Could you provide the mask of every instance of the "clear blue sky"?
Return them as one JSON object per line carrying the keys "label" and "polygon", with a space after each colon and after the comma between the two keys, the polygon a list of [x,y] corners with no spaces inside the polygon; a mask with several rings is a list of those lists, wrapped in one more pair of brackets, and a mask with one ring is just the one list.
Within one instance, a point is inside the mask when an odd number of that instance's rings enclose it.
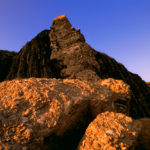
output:
{"label": "clear blue sky", "polygon": [[87,43],[89,43],[92,47],[98,51],[103,52],[114,58],[118,61],[124,64],[127,69],[132,72],[138,74],[146,81],[150,81],[150,0],[74,0],[76,1],[68,0],[0,0],[0,49],[6,50],[10,50],[19,51],[23,45],[25,45],[27,41],[29,41],[36,35],[41,31],[45,29],[49,29],[52,22],[52,19],[62,14],[66,14],[72,24],[76,28],[80,28],[86,39]]}

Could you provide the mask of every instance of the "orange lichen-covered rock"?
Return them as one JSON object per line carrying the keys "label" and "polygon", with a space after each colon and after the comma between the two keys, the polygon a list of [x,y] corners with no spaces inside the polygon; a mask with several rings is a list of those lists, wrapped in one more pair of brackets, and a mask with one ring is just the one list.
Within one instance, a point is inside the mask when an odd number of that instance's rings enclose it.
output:
{"label": "orange lichen-covered rock", "polygon": [[[111,78],[107,78],[109,79],[99,80],[100,81],[96,82],[96,86],[97,85],[101,86],[97,88],[103,87],[107,87],[105,88],[107,89],[103,88],[95,91],[95,94],[93,98],[90,102],[90,107],[94,116],[97,116],[101,109],[101,112],[108,111],[120,112],[125,114],[128,115],[130,108],[129,102],[130,103],[129,99],[131,99],[131,95],[130,86],[124,83],[123,81],[119,80],[115,80]],[[96,92],[100,90],[103,94],[104,95],[100,95],[97,93]],[[111,95],[108,94],[109,92],[107,90],[113,91],[113,94]],[[97,97],[98,95],[101,100],[102,101],[97,101]],[[111,98],[111,102],[110,100]],[[107,98],[106,96],[107,95]]]}
{"label": "orange lichen-covered rock", "polygon": [[[62,79],[30,78],[28,79],[15,80],[9,81],[5,81],[0,83],[0,148],[9,150],[32,149],[40,149],[44,150],[49,149],[51,150],[56,149],[74,149],[77,147],[78,143],[83,135],[86,128],[91,121],[96,116],[100,113],[106,111],[110,111],[123,112],[128,115],[128,102],[130,99],[130,89],[128,85],[124,86],[127,90],[126,95],[122,95],[120,90],[120,93],[114,91],[109,88],[98,83],[93,83],[85,81],[81,81],[76,79]],[[126,102],[123,107],[119,105],[119,100],[126,99]],[[116,81],[116,87],[119,82],[121,81]]]}
{"label": "orange lichen-covered rock", "polygon": [[79,144],[78,148],[76,149],[81,150],[131,150],[149,150],[150,148],[150,119],[148,118],[139,119],[135,120],[125,115],[120,113],[109,112],[105,112],[100,114],[99,114],[94,121],[92,121],[86,130],[86,131],[82,139]]}
{"label": "orange lichen-covered rock", "polygon": [[113,91],[117,93],[126,94],[130,91],[128,90],[129,88],[127,84],[126,84],[121,80],[115,80],[111,78],[108,79],[100,80],[96,83],[104,86],[105,86]]}
{"label": "orange lichen-covered rock", "polygon": [[78,147],[78,150],[122,150],[126,150],[130,148],[134,149],[136,146],[136,141],[139,134],[141,130],[141,122],[137,120],[136,121],[131,118],[124,115],[120,113],[109,112],[105,112],[98,115],[94,121],[89,125]]}

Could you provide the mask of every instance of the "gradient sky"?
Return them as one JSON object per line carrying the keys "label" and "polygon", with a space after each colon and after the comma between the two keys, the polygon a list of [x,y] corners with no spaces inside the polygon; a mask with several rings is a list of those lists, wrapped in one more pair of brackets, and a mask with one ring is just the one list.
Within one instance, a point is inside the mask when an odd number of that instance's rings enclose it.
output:
{"label": "gradient sky", "polygon": [[0,49],[4,50],[19,51],[26,42],[29,41],[41,31],[45,29],[49,29],[54,18],[65,13],[72,25],[76,28],[80,28],[82,33],[83,33],[88,44],[98,51],[103,52],[114,58],[118,61],[125,65],[128,70],[141,76],[143,80],[150,81],[150,0],[74,0],[76,1],[68,0],[0,0]]}

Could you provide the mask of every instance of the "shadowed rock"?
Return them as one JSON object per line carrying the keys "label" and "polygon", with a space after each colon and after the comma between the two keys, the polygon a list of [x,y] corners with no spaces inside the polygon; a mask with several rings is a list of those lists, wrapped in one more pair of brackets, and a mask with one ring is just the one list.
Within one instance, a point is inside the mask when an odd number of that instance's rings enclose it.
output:
{"label": "shadowed rock", "polygon": [[139,120],[142,125],[141,130],[138,137],[136,141],[136,149],[139,150],[149,150],[150,148],[150,118],[141,118],[143,119],[139,119]]}
{"label": "shadowed rock", "polygon": [[16,52],[12,52],[1,50],[0,51],[0,82],[4,80],[5,80],[6,77],[9,71],[12,64],[13,57],[17,54]]}
{"label": "shadowed rock", "polygon": [[10,71],[6,79],[22,78],[37,77],[52,77],[51,67],[50,62],[50,57],[51,51],[49,46],[50,42],[49,37],[49,30],[45,30],[40,33],[31,41],[26,44],[20,51],[16,56],[14,60]]}

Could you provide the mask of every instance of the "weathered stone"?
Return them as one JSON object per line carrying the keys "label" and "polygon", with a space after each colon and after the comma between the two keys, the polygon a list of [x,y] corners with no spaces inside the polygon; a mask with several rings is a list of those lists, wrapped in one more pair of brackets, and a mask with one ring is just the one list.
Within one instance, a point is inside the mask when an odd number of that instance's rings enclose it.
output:
{"label": "weathered stone", "polygon": [[131,89],[133,94],[132,96],[132,100],[130,104],[130,116],[134,118],[150,117],[150,91],[148,87],[144,81],[136,74],[134,74],[130,72],[121,64],[117,62],[112,58],[106,55],[101,53],[97,53],[96,56],[98,62],[101,67],[99,71],[99,76],[103,79],[108,78],[112,78],[122,80],[129,85]]}
{"label": "weathered stone", "polygon": [[67,18],[63,14],[63,16],[57,18],[53,21],[50,32],[50,44],[52,51],[51,55],[51,59],[53,63],[53,68],[55,68],[55,74],[57,78],[65,78],[78,79],[90,81],[97,81],[101,79],[110,78],[119,79],[130,85],[131,89],[133,93],[132,98],[131,104],[130,115],[134,118],[138,118],[148,116],[146,117],[150,117],[150,91],[145,83],[138,75],[130,73],[123,65],[117,62],[112,58],[102,53],[98,52],[94,50],[86,43],[84,38],[80,31],[73,28]]}
{"label": "weathered stone", "polygon": [[77,149],[80,150],[100,150],[98,149],[105,150],[126,150],[130,149],[135,150],[149,150],[150,148],[150,119],[148,118],[139,119],[135,120],[125,115],[120,113],[109,112],[105,112],[100,114],[92,121],[86,130],[85,134],[81,140]]}
{"label": "weathered stone", "polygon": [[97,81],[101,78],[97,75],[96,71],[100,68],[94,56],[94,50],[88,45],[85,42],[84,36],[77,30],[74,28],[72,26],[68,20],[64,15],[63,17],[62,17],[58,19],[57,18],[53,21],[50,32],[50,44],[52,51],[51,56],[51,60],[55,62],[54,65],[56,64],[56,67],[59,63],[59,68],[57,67],[60,70],[57,72],[61,73],[58,75],[62,78],[80,79],[83,80]]}
{"label": "weathered stone", "polygon": [[86,130],[85,134],[80,142],[79,147],[78,145],[78,150],[123,150],[132,149],[134,150],[137,145],[136,141],[138,137],[141,130],[141,126],[142,126],[141,122],[137,120],[132,120],[132,118],[126,116],[120,113],[109,112],[105,112],[98,115],[95,120],[91,123],[90,124]]}
{"label": "weathered stone", "polygon": [[[95,83],[84,81],[69,79],[50,79],[31,78],[27,79],[6,81],[0,83],[0,143],[2,149],[14,150],[27,149],[55,150],[64,149],[70,149],[74,150],[77,146],[84,133],[86,128],[91,121],[100,113],[107,111],[122,112],[128,114],[129,109],[130,91],[129,86],[121,81],[114,81],[113,79],[109,79]],[[123,105],[119,105],[120,101],[126,101]]]}

